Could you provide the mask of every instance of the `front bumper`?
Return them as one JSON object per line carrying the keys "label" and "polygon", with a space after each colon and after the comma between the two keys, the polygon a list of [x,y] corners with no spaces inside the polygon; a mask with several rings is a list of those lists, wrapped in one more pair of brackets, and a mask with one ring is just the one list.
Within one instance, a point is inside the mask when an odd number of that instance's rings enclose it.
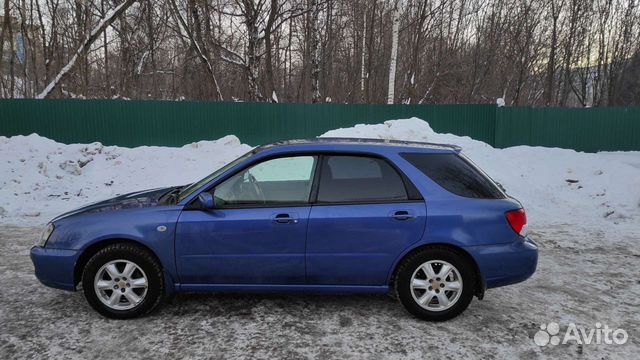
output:
{"label": "front bumper", "polygon": [[30,255],[32,261],[35,269],[35,274],[40,282],[47,286],[60,289],[73,291],[75,290],[74,277],[74,268],[78,255],[78,250],[54,249],[35,246],[31,248]]}
{"label": "front bumper", "polygon": [[521,282],[532,276],[536,269],[538,260],[538,247],[530,238],[526,238],[510,243],[467,247],[466,250],[472,255],[476,262],[482,275],[486,288],[493,288]]}

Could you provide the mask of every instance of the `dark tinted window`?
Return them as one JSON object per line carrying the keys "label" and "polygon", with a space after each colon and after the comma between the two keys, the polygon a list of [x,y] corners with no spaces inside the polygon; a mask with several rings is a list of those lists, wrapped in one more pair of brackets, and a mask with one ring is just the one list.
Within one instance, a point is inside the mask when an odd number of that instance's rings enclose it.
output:
{"label": "dark tinted window", "polygon": [[460,196],[475,198],[504,198],[503,193],[498,189],[494,183],[467,161],[456,154],[435,154],[406,153],[401,156],[408,161],[426,175],[438,184],[450,192]]}
{"label": "dark tinted window", "polygon": [[318,202],[369,202],[403,200],[407,200],[407,194],[401,177],[390,164],[381,159],[357,156],[326,156],[322,165],[321,177],[318,192]]}

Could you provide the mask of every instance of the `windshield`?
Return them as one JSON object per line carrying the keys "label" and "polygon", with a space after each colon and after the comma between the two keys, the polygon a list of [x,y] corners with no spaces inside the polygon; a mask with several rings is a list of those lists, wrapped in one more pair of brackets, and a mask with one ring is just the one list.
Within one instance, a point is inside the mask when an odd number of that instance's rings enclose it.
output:
{"label": "windshield", "polygon": [[177,202],[179,202],[183,200],[189,196],[198,189],[206,184],[229,169],[243,161],[248,158],[254,154],[254,150],[252,150],[224,166],[215,171],[201,180],[190,185],[180,191]]}

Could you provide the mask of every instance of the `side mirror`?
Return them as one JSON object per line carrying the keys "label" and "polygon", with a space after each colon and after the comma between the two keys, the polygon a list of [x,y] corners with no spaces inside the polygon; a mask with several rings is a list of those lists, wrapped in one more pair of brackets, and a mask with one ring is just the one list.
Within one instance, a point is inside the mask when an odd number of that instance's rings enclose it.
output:
{"label": "side mirror", "polygon": [[203,192],[198,195],[198,201],[200,205],[202,208],[207,210],[215,208],[214,203],[214,198],[212,194],[208,192]]}

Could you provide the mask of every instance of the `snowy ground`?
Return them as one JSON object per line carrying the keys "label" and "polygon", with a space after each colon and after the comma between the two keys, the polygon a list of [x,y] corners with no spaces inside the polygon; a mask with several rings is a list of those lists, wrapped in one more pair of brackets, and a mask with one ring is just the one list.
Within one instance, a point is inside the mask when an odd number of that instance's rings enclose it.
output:
{"label": "snowy ground", "polygon": [[[423,120],[412,119],[331,131],[325,135],[400,139],[460,144],[466,154],[506,188],[509,193],[522,201],[527,209],[531,235],[541,246],[539,270],[529,282],[489,291],[484,301],[475,301],[460,318],[441,324],[420,323],[407,315],[396,301],[384,296],[329,296],[183,295],[149,318],[125,322],[107,321],[91,311],[81,294],[58,291],[41,286],[34,277],[27,251],[44,223],[57,214],[89,202],[140,189],[192,182],[250,149],[233,136],[190,144],[180,148],[144,147],[131,149],[90,144],[63,145],[35,135],[0,138],[0,282],[0,358],[48,357],[105,358],[153,358],[163,354],[182,357],[299,358],[424,358],[435,353],[445,357],[488,358],[534,357],[634,358],[640,348],[640,152],[586,154],[569,150],[526,147],[496,149],[472,139],[433,132]],[[564,328],[571,322],[593,329],[597,322],[629,332],[627,345],[567,345],[539,347],[531,340],[541,324],[556,321]]]}
{"label": "snowy ground", "polygon": [[[535,358],[636,359],[640,348],[640,252],[637,247],[611,246],[603,235],[574,227],[547,227],[531,235],[541,245],[539,267],[535,276],[524,283],[488,291],[483,301],[475,299],[460,317],[444,323],[427,323],[412,318],[397,301],[387,296],[326,296],[199,294],[183,294],[148,317],[127,321],[106,320],[91,309],[81,293],[72,293],[43,287],[35,278],[27,250],[39,232],[39,228],[0,226],[0,359],[148,359],[171,358],[254,359],[426,359],[430,358],[491,359]],[[540,347],[532,340],[540,325],[551,321],[559,323],[562,330],[571,323],[591,329],[598,323],[627,330],[630,341],[624,345],[564,345]],[[574,230],[593,237],[594,246],[586,249],[558,245],[572,243]],[[619,242],[638,240],[627,236]]]}

